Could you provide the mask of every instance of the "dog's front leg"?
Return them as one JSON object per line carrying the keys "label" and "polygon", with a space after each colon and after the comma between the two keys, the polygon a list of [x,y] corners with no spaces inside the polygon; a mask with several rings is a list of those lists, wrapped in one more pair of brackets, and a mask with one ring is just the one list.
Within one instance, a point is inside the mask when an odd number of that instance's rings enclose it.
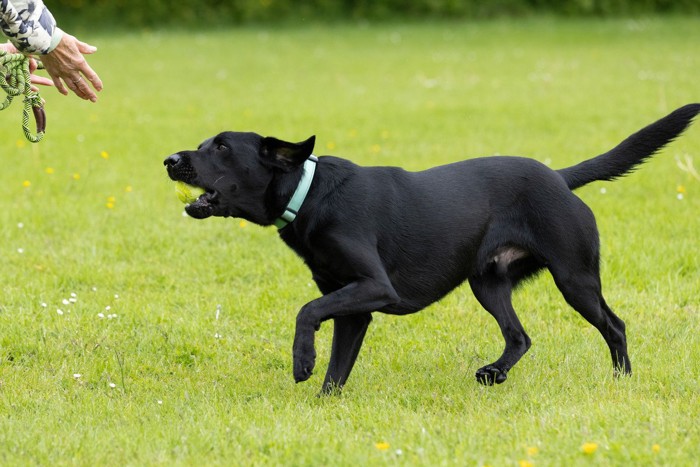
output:
{"label": "dog's front leg", "polygon": [[[295,382],[301,382],[307,380],[311,375],[314,367],[316,354],[314,344],[315,332],[319,329],[322,322],[332,318],[338,318],[359,315],[366,315],[376,310],[399,301],[398,296],[389,282],[368,278],[364,278],[310,302],[301,309],[296,319],[296,330],[293,348],[294,369],[293,367]],[[353,355],[352,362],[347,358],[340,356],[342,362],[338,361],[339,354],[334,355],[335,360],[329,368],[329,374],[334,364],[342,363],[344,370],[342,374],[334,375],[339,378],[335,383],[342,383],[348,376],[361,345],[361,339],[355,343],[356,348],[350,350]]]}

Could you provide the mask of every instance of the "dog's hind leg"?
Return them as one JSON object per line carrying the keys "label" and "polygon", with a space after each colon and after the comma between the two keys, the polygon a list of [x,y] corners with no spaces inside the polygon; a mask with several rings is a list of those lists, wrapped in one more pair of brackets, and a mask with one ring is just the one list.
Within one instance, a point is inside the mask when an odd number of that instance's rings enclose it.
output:
{"label": "dog's hind leg", "polygon": [[566,263],[566,267],[562,268],[561,263],[556,263],[560,266],[549,266],[557,286],[562,293],[567,302],[601,333],[609,347],[614,367],[615,375],[631,373],[631,366],[627,350],[625,324],[607,305],[602,295],[600,280],[597,267],[593,268],[580,264]]}
{"label": "dog's hind leg", "polygon": [[527,351],[531,344],[531,340],[524,330],[513,308],[511,300],[513,285],[510,278],[505,275],[500,275],[494,272],[488,272],[482,275],[470,278],[469,282],[475,296],[482,306],[496,319],[505,340],[505,348],[500,358],[494,362],[477,370],[476,377],[481,384],[490,385],[503,383],[507,377],[507,373],[520,359]]}
{"label": "dog's hind leg", "polygon": [[321,392],[323,394],[329,394],[335,389],[341,389],[347,380],[356,360],[369,324],[372,319],[371,314],[366,314],[352,315],[333,318],[334,324],[334,329],[330,361]]}

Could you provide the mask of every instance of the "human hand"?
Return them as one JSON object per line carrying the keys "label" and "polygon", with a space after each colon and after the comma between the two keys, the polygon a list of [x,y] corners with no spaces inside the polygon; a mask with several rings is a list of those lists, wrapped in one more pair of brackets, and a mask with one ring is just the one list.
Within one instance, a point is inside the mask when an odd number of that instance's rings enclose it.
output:
{"label": "human hand", "polygon": [[[37,64],[36,59],[30,58],[29,62],[31,77],[31,83],[34,84],[48,86],[53,86],[53,81],[47,78],[43,77],[33,74],[33,73],[37,68]],[[17,53],[21,53],[12,43],[8,42],[0,45],[0,50],[2,50],[12,54]],[[36,86],[31,86],[32,91],[38,91],[38,87],[37,89]]]}
{"label": "human hand", "polygon": [[88,44],[80,41],[71,35],[65,33],[56,48],[47,54],[40,56],[45,67],[58,91],[65,95],[69,94],[67,88],[83,99],[96,102],[97,96],[87,82],[88,80],[96,91],[102,90],[102,83],[99,77],[89,65],[83,55],[93,53],[98,49]]}

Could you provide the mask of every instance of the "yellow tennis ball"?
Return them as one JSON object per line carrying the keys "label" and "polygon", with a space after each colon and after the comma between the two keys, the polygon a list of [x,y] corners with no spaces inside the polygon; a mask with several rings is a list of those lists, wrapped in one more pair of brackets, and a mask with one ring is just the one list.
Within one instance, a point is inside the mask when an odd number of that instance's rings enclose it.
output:
{"label": "yellow tennis ball", "polygon": [[190,204],[196,201],[199,196],[206,192],[205,190],[199,187],[193,186],[177,180],[176,185],[176,193],[178,198],[182,203],[186,204]]}

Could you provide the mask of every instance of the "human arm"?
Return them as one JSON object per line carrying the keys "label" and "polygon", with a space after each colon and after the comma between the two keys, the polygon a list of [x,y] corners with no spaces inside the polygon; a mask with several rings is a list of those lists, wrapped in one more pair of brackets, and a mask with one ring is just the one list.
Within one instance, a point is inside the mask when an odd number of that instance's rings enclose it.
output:
{"label": "human arm", "polygon": [[58,90],[63,94],[68,94],[67,87],[81,98],[95,102],[97,98],[95,91],[87,84],[88,80],[97,91],[102,90],[102,81],[89,65],[83,55],[94,53],[96,48],[81,41],[59,29],[53,17],[41,0],[0,0],[0,28],[17,49],[26,54],[41,54],[41,59]]}
{"label": "human arm", "polygon": [[0,28],[18,50],[26,54],[47,54],[57,46],[64,32],[58,28],[52,15],[41,0],[0,0]]}

